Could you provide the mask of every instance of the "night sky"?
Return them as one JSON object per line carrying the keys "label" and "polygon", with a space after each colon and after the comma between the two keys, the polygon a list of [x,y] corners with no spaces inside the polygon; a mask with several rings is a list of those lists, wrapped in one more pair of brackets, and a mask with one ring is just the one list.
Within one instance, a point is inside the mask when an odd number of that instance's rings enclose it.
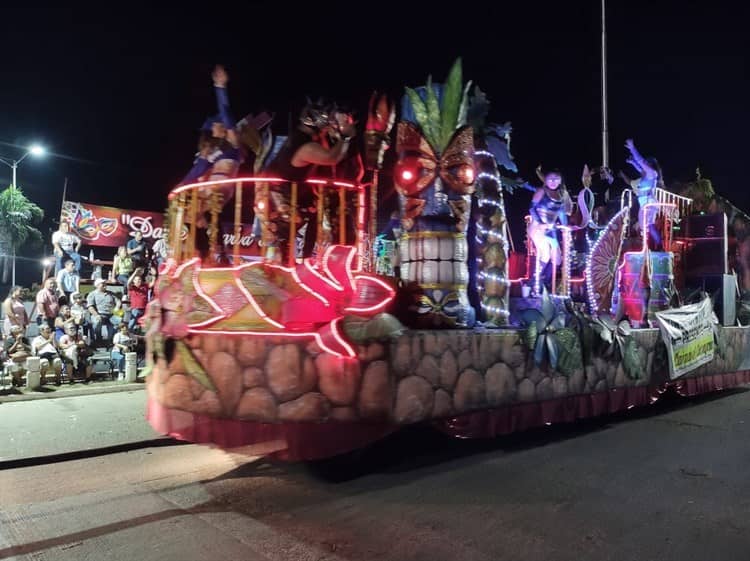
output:
{"label": "night sky", "polygon": [[[32,9],[3,7],[3,83],[0,89],[0,142],[25,145],[38,140],[60,157],[24,161],[19,168],[18,185],[53,218],[58,217],[64,179],[68,178],[68,199],[145,210],[163,210],[167,192],[190,168],[200,123],[215,110],[210,71],[215,63],[224,63],[230,75],[229,94],[235,116],[266,109],[277,113],[275,130],[286,132],[288,114],[299,109],[306,96],[324,95],[347,103],[362,111],[373,88],[401,97],[404,85],[421,86],[429,74],[442,81],[456,56],[463,56],[464,76],[479,85],[493,101],[492,121],[513,123],[512,151],[523,177],[533,179],[536,164],[563,169],[570,187],[577,192],[582,164],[599,165],[601,156],[599,0],[573,2],[460,2],[453,8],[431,9],[397,3],[353,2],[346,4],[308,3],[316,8],[293,8],[287,3],[211,3],[201,10],[182,5],[177,12],[135,3],[109,3],[104,11],[34,5]],[[744,172],[748,110],[746,9],[731,2],[610,1],[608,6],[610,151],[612,168],[636,173],[625,166],[624,140],[632,136],[643,153],[660,159],[667,183],[691,179],[698,164],[719,192],[747,210],[750,203]],[[14,147],[0,143],[0,156],[20,156]],[[0,167],[0,185],[10,183],[10,168]],[[515,204],[526,205],[531,193],[521,192]],[[48,219],[43,227],[46,238],[54,224]]]}

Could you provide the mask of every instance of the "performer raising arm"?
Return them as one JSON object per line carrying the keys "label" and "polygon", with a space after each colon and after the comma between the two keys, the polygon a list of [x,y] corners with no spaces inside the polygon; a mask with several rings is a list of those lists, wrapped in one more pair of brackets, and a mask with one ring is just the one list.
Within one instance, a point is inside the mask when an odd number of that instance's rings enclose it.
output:
{"label": "performer raising arm", "polygon": [[655,206],[646,206],[656,202],[655,193],[656,188],[661,185],[663,181],[661,169],[656,158],[644,158],[636,148],[632,139],[627,139],[624,144],[630,153],[627,162],[637,170],[641,176],[637,179],[630,181],[631,186],[637,197],[640,206],[639,215],[639,227],[642,233],[646,228],[653,245],[661,246],[661,235],[654,223],[659,209]]}
{"label": "performer raising arm", "polygon": [[196,181],[203,176],[210,170],[211,174],[208,180],[218,180],[236,176],[239,167],[241,156],[238,138],[235,129],[235,123],[230,111],[227,90],[228,75],[222,65],[217,65],[212,74],[218,109],[218,114],[207,118],[201,129],[201,135],[194,165],[180,183],[184,184]]}

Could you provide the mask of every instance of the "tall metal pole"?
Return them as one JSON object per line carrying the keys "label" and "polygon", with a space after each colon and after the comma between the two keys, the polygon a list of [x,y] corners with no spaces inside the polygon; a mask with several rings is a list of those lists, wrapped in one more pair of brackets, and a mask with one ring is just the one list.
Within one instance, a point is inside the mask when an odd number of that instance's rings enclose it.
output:
{"label": "tall metal pole", "polygon": [[602,106],[602,166],[609,168],[609,162],[608,135],[607,96],[607,70],[606,17],[605,6],[606,0],[601,0],[601,84]]}
{"label": "tall metal pole", "polygon": [[[17,169],[18,165],[18,161],[14,161],[12,167],[12,184],[11,201],[11,205],[14,205],[16,185]],[[12,281],[11,286],[16,286],[16,254],[15,239],[12,242]],[[15,209],[11,208],[11,212]]]}

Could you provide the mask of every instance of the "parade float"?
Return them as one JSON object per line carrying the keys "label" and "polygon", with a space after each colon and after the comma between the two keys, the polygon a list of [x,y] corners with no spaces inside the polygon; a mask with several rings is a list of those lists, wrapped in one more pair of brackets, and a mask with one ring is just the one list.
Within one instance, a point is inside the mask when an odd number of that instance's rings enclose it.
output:
{"label": "parade float", "polygon": [[[560,246],[561,263],[544,279],[534,243],[528,238],[524,272],[512,279],[507,221],[504,201],[509,181],[501,174],[515,170],[509,149],[510,126],[487,123],[488,101],[481,91],[462,82],[460,62],[454,65],[444,83],[406,89],[393,131],[395,109],[385,97],[373,97],[363,136],[362,155],[367,179],[323,173],[293,179],[272,174],[273,142],[268,131],[259,132],[253,173],[182,184],[170,193],[167,220],[170,256],[158,279],[157,296],[148,307],[148,419],[157,431],[185,440],[230,448],[254,444],[254,452],[291,460],[323,458],[361,447],[407,425],[425,422],[455,437],[487,437],[654,404],[667,389],[691,396],[750,382],[750,329],[739,326],[726,305],[718,322],[709,297],[695,296],[687,304],[684,277],[691,200],[657,186],[637,211],[638,194],[623,193],[618,210],[599,223],[591,218],[590,177],[586,175],[569,223],[550,229]],[[378,234],[378,209],[386,175],[399,196],[398,226],[390,240]],[[217,237],[229,228],[234,242],[230,258],[220,260]],[[660,231],[658,247],[652,247],[647,228],[632,228],[641,213]],[[198,257],[196,240],[205,234],[210,251]],[[310,123],[332,117],[319,107]],[[250,253],[239,242],[248,236],[254,240]],[[395,136],[392,158],[382,157]],[[222,225],[227,213],[234,221]]]}

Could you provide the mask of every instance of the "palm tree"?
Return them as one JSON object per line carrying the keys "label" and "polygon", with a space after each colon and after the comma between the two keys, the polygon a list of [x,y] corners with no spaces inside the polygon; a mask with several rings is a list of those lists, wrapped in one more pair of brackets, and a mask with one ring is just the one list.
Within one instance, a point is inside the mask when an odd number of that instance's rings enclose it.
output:
{"label": "palm tree", "polygon": [[[28,199],[20,189],[10,186],[0,193],[0,265],[2,269],[2,275],[3,283],[7,283],[9,274],[12,269],[12,283],[15,284],[15,262],[16,250],[20,248],[25,244],[38,245],[42,243],[42,233],[34,225],[39,223],[43,219],[44,213],[40,207]],[[7,266],[12,263],[12,267]]]}

